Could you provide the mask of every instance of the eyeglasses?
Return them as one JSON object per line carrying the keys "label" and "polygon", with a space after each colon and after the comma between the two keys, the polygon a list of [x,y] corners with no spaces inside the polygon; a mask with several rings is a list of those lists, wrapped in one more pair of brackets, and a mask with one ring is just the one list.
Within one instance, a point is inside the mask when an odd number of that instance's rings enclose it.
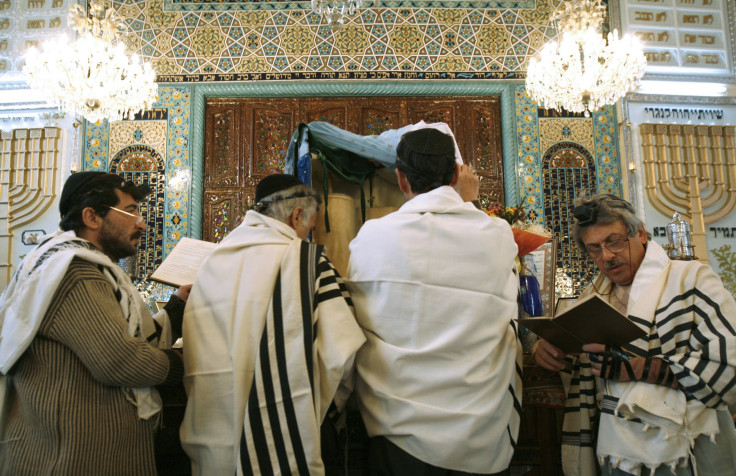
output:
{"label": "eyeglasses", "polygon": [[129,216],[135,218],[136,220],[135,225],[137,226],[143,223],[144,222],[144,218],[143,216],[139,214],[138,215],[110,206],[105,206],[108,208]]}
{"label": "eyeglasses", "polygon": [[586,246],[586,251],[589,257],[596,259],[600,257],[604,248],[615,254],[623,252],[627,248],[629,237],[625,237],[627,238],[617,239],[604,243],[600,245],[590,245]]}

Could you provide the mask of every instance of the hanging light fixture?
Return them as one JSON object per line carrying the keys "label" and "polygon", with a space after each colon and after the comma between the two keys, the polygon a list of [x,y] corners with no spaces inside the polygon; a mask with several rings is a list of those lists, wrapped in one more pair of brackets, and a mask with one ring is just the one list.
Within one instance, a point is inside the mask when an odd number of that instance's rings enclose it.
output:
{"label": "hanging light fixture", "polygon": [[328,26],[333,26],[338,27],[343,26],[348,16],[352,16],[358,9],[364,6],[367,0],[311,0],[311,4],[313,11],[322,16],[326,17]]}
{"label": "hanging light fixture", "polygon": [[27,52],[23,69],[30,87],[46,93],[52,103],[71,114],[84,116],[89,122],[96,122],[102,119],[117,120],[130,117],[139,111],[150,108],[157,98],[157,86],[155,82],[155,73],[148,63],[141,63],[137,55],[128,56],[120,36],[126,25],[112,8],[107,9],[103,0],[91,0],[89,18],[80,4],[70,8],[69,23],[80,36],[71,43],[65,37],[44,42],[42,51],[32,48]]}
{"label": "hanging light fixture", "polygon": [[619,38],[617,29],[608,34],[607,42],[603,35],[602,27],[607,8],[598,0],[572,0],[563,2],[562,6],[551,16],[558,24],[558,40],[547,43],[541,51],[539,59],[531,58],[527,74],[526,88],[532,99],[546,108],[580,113],[584,111],[586,118],[593,111],[605,105],[613,104],[637,86],[644,73],[646,62],[641,43],[635,36],[627,34]]}

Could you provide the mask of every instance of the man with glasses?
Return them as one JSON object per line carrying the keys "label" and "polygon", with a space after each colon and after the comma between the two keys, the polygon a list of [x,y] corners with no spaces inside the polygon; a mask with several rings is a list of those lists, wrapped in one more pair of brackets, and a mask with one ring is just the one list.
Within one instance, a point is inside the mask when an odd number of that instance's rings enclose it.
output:
{"label": "man with glasses", "polygon": [[231,476],[235,474],[284,474],[304,475],[339,474],[324,461],[323,434],[320,427],[333,401],[340,408],[350,394],[353,356],[366,339],[353,314],[352,303],[341,278],[327,258],[322,246],[305,241],[315,225],[320,202],[319,197],[293,175],[275,174],[263,178],[256,187],[255,206],[246,213],[243,223],[233,230],[206,259],[198,271],[192,295],[187,305],[184,331],[185,385],[188,398],[185,416],[180,432],[183,446],[192,461],[192,473],[196,476]]}
{"label": "man with glasses", "polygon": [[97,172],[78,172],[65,182],[60,199],[61,230],[47,237],[25,257],[0,299],[0,409],[5,411],[4,433],[0,435],[0,474],[15,475],[155,475],[154,436],[160,422],[161,400],[155,386],[181,383],[184,365],[177,351],[169,350],[172,340],[180,335],[184,305],[191,286],[183,287],[156,316],[152,316],[129,277],[116,262],[135,253],[145,223],[138,210],[138,202],[151,192],[148,186],[127,182],[116,174]]}
{"label": "man with glasses", "polygon": [[[584,252],[594,260],[600,271],[580,297],[596,293],[641,327],[648,334],[618,349],[591,342],[582,347],[585,353],[567,356],[547,341],[539,340],[533,351],[536,362],[547,369],[561,371],[567,394],[563,434],[562,460],[565,474],[594,475],[598,469],[605,475],[675,475],[680,476],[733,474],[736,463],[736,432],[729,407],[736,408],[736,302],[709,266],[696,261],[670,261],[662,247],[653,242],[629,203],[613,195],[600,195],[577,202],[573,237]],[[590,315],[590,325],[595,325],[595,315]]]}

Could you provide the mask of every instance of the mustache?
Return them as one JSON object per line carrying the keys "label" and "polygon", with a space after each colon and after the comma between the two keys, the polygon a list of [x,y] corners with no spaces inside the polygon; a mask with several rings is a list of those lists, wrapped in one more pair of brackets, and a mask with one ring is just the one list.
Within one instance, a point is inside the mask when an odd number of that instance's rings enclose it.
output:
{"label": "mustache", "polygon": [[626,262],[622,260],[612,260],[604,263],[604,268],[607,270],[617,266],[624,265],[626,264]]}
{"label": "mustache", "polygon": [[131,235],[131,239],[140,239],[142,232],[141,231],[137,231]]}

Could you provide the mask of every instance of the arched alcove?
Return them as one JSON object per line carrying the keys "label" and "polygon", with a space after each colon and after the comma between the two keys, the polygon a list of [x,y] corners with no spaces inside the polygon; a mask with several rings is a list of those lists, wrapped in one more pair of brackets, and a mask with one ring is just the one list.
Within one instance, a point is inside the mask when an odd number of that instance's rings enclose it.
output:
{"label": "arched alcove", "polygon": [[501,121],[506,202],[510,205],[518,205],[518,183],[515,166],[516,154],[516,115],[514,97],[514,83],[501,83],[473,80],[462,80],[424,81],[420,82],[389,80],[385,81],[312,81],[259,82],[230,84],[198,84],[192,87],[192,97],[191,140],[190,147],[192,174],[190,202],[190,237],[202,237],[203,203],[203,192],[205,133],[205,105],[207,98],[220,97],[310,97],[345,96],[499,96],[501,104]]}

